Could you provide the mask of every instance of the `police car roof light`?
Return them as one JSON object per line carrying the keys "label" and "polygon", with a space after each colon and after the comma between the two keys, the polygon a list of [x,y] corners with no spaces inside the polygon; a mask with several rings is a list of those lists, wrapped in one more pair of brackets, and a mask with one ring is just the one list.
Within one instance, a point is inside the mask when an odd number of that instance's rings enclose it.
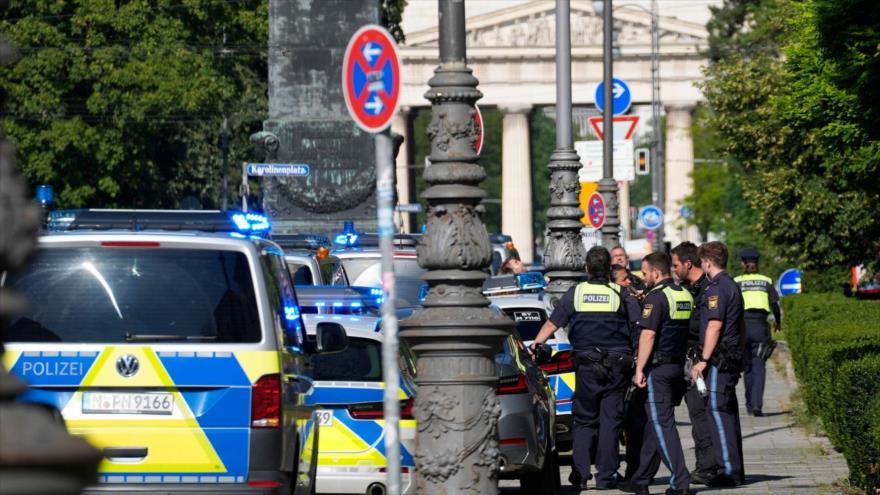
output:
{"label": "police car roof light", "polygon": [[175,210],[113,210],[89,209],[87,210],[59,210],[49,213],[47,229],[51,232],[82,230],[122,230],[135,231],[154,230],[177,231],[222,232],[264,238],[271,230],[269,219],[265,215],[235,211],[226,212],[217,210],[207,211]]}
{"label": "police car roof light", "polygon": [[36,201],[43,205],[50,205],[54,203],[54,193],[53,186],[49,185],[39,185],[36,190]]}
{"label": "police car roof light", "polygon": [[540,272],[527,272],[516,275],[517,283],[521,290],[528,290],[543,289],[545,286],[545,280],[543,276]]}
{"label": "police car roof light", "polygon": [[355,229],[353,221],[345,221],[343,227],[343,231],[334,237],[334,243],[342,247],[354,247],[358,246],[358,242],[360,235]]}

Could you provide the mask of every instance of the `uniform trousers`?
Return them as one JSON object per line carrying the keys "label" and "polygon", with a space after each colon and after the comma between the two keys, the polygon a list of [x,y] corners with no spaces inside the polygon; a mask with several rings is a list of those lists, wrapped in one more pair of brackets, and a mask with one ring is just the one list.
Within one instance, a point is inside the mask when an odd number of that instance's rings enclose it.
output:
{"label": "uniform trousers", "polygon": [[711,419],[713,439],[713,448],[717,462],[724,474],[739,479],[743,474],[743,463],[741,447],[741,435],[738,411],[738,401],[736,395],[735,388],[739,378],[739,372],[721,371],[714,365],[708,365],[706,377],[708,392],[707,403]]}
{"label": "uniform trousers", "polygon": [[[573,467],[585,481],[591,478],[591,464],[595,462],[597,472],[596,481],[598,487],[605,487],[615,484],[619,462],[619,437],[624,418],[624,398],[626,387],[630,377],[622,373],[612,373],[607,381],[599,381],[589,363],[583,363],[578,366],[576,373],[576,384],[573,400]],[[592,461],[591,452],[594,442],[597,442],[595,452],[596,460]]]}
{"label": "uniform trousers", "polygon": [[757,356],[758,347],[762,344],[769,342],[771,333],[765,316],[761,319],[755,318],[746,318],[746,348],[744,356],[744,377],[746,406],[749,411],[762,409],[766,375],[765,360]]}
{"label": "uniform trousers", "polygon": [[685,460],[680,438],[675,423],[674,410],[680,396],[676,397],[676,393],[683,385],[683,366],[679,364],[662,364],[646,370],[647,394],[645,409],[648,419],[644,435],[644,443],[638,468],[632,478],[632,484],[646,486],[656,474],[661,460],[671,472],[670,487],[676,490],[685,491],[689,488],[691,479]]}
{"label": "uniform trousers", "polygon": [[638,388],[633,390],[630,397],[629,402],[626,406],[626,416],[624,425],[626,437],[626,447],[625,451],[626,469],[624,479],[631,479],[638,468],[644,441],[645,427],[648,421],[648,417],[646,414],[645,403],[647,395],[647,390]]}

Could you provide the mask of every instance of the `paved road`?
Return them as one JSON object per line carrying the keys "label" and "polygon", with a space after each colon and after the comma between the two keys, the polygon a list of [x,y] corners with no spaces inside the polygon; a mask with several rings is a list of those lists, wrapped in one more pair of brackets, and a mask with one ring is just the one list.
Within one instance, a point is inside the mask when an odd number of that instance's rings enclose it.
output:
{"label": "paved road", "polygon": [[[736,489],[717,490],[699,486],[693,487],[701,493],[722,493],[726,495],[753,494],[786,495],[807,495],[840,493],[840,489],[831,485],[847,476],[848,472],[844,458],[834,450],[826,438],[810,436],[801,428],[796,426],[790,414],[789,398],[791,385],[784,375],[778,372],[772,361],[768,366],[768,378],[765,398],[764,417],[756,418],[747,415],[744,408],[743,386],[741,382],[738,386],[742,422],[747,484]],[[689,466],[694,466],[693,445],[686,408],[682,405],[675,411]],[[652,493],[663,493],[667,487],[669,472],[662,466],[656,484],[650,488]],[[502,494],[520,493],[517,481],[502,481]],[[562,470],[563,494],[576,493],[566,482],[570,469],[567,465]],[[566,465],[570,462],[570,457],[564,455],[561,462]],[[605,491],[608,495],[622,492]],[[774,360],[782,358],[774,355]]]}

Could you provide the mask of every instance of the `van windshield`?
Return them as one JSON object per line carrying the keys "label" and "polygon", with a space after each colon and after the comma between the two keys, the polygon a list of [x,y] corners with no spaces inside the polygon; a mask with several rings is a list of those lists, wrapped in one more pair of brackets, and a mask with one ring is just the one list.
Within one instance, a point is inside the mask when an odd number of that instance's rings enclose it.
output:
{"label": "van windshield", "polygon": [[13,316],[6,337],[9,342],[50,342],[95,343],[146,342],[235,343],[259,342],[262,337],[252,274],[246,256],[239,252],[201,249],[148,248],[64,247],[40,249],[32,264],[25,271],[8,277],[4,285],[12,288],[28,299],[30,307],[26,314]]}

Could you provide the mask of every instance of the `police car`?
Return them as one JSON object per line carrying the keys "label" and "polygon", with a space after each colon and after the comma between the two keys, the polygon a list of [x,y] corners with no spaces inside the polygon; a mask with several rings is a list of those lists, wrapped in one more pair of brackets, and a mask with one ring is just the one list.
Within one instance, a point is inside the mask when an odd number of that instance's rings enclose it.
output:
{"label": "police car", "polygon": [[[548,317],[548,302],[543,296],[544,276],[536,271],[513,276],[492,277],[484,285],[484,293],[492,303],[515,321],[518,335],[528,347],[535,338]],[[552,348],[552,356],[549,361],[541,364],[541,368],[548,377],[555,396],[556,410],[556,444],[559,452],[571,450],[572,435],[572,401],[575,384],[574,365],[572,359],[572,349],[565,330],[560,328],[546,343]]]}
{"label": "police car", "polygon": [[[322,431],[318,451],[317,489],[318,493],[352,493],[382,495],[385,491],[387,461],[385,455],[383,410],[384,388],[382,362],[382,337],[379,315],[382,297],[370,288],[304,287],[297,289],[307,330],[311,335],[321,322],[331,321],[343,325],[348,336],[348,348],[341,353],[313,359],[311,373],[314,380],[314,392],[305,400],[318,408],[317,418]],[[401,493],[415,493],[413,474],[415,467],[413,455],[416,432],[412,411],[415,386],[414,382],[415,362],[411,352],[405,343],[400,343],[400,376],[401,420],[399,424],[401,444]]]}
{"label": "police car", "polygon": [[315,234],[283,234],[272,236],[271,240],[277,244],[284,250],[288,268],[296,286],[321,286],[325,285],[344,286],[349,284],[348,279],[340,259],[330,253],[331,245],[329,238],[323,235]]}
{"label": "police car", "polygon": [[270,227],[267,218],[253,213],[83,210],[76,212],[54,212],[49,225],[51,234],[40,237],[37,257],[23,273],[0,276],[0,282],[29,298],[31,309],[10,321],[4,365],[30,386],[21,399],[59,410],[72,434],[81,435],[104,452],[97,484],[86,493],[192,494],[196,493],[281,494],[313,492],[319,431],[315,426],[314,408],[303,400],[312,390],[312,380],[304,373],[309,359],[346,349],[345,329],[333,322],[319,323],[313,339],[307,338],[281,248],[263,238]]}

